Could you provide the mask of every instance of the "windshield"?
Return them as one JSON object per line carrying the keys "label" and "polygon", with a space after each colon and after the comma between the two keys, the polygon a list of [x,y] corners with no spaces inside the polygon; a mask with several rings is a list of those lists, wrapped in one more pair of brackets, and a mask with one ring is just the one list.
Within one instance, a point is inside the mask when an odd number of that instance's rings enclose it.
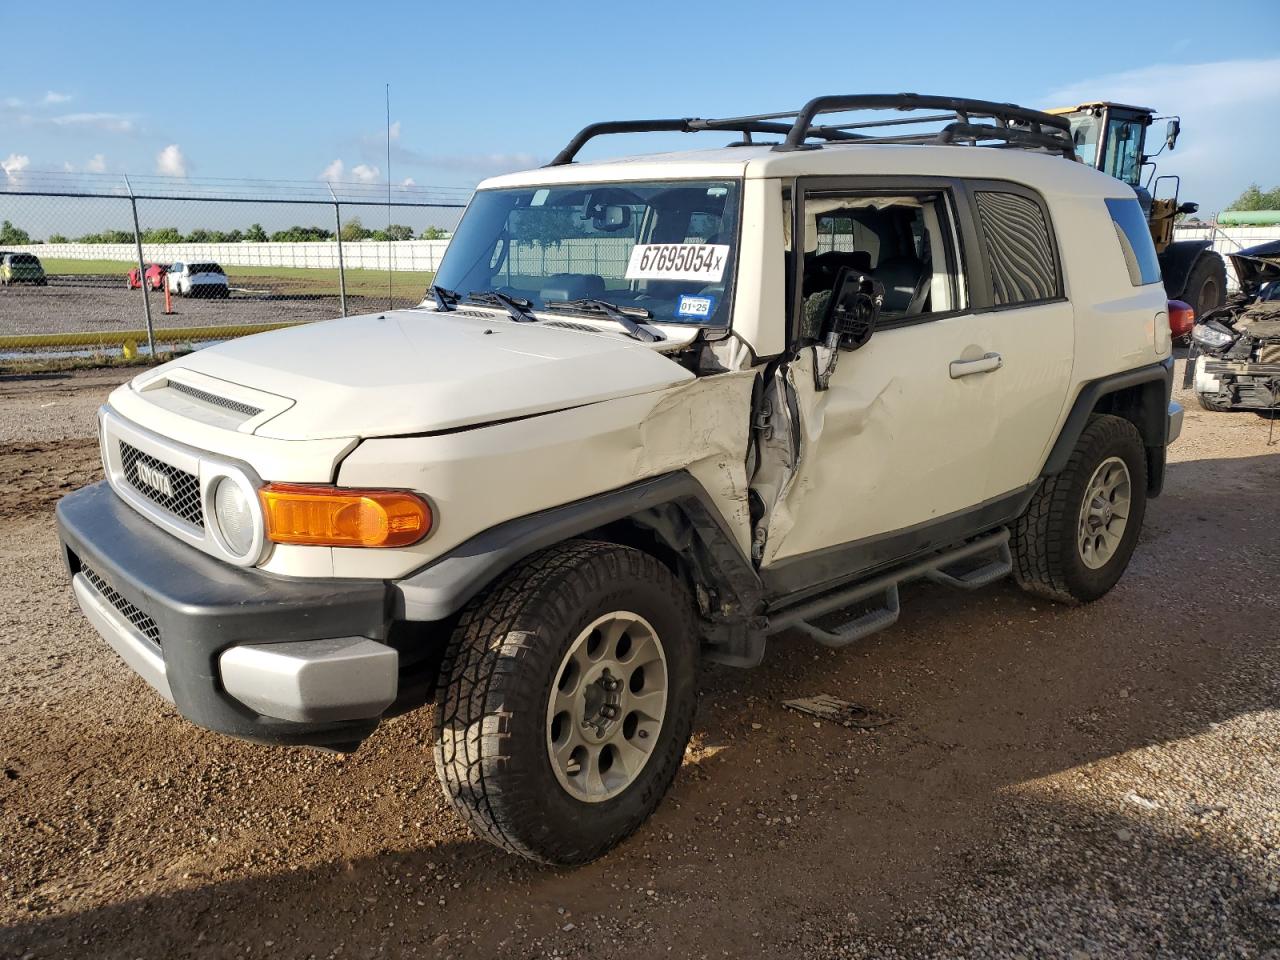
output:
{"label": "windshield", "polygon": [[529,301],[536,310],[550,303],[591,298],[648,310],[655,322],[727,325],[733,266],[736,258],[739,182],[727,180],[575,185],[479,191],[453,235],[434,282],[463,296],[492,290]]}

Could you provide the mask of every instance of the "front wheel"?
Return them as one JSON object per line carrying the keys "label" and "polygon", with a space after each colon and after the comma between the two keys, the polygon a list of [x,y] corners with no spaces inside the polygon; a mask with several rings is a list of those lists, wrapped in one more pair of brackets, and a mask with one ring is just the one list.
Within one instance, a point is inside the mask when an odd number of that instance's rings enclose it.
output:
{"label": "front wheel", "polygon": [[581,864],[599,857],[632,832],[654,811],[678,770],[692,729],[697,651],[690,596],[684,587],[655,557],[631,548],[598,541],[570,541],[528,558],[464,611],[446,652],[436,719],[435,761],[445,795],[477,834],[514,853],[549,864]]}
{"label": "front wheel", "polygon": [[1219,394],[1213,394],[1197,393],[1197,400],[1199,404],[1204,410],[1212,412],[1229,412],[1231,408],[1230,402],[1223,402],[1218,399]]}
{"label": "front wheel", "polygon": [[1137,542],[1145,511],[1147,478],[1146,453],[1140,434],[1130,421],[1112,415],[1096,415],[1090,418],[1063,472],[1043,481],[1023,515],[1015,522],[1011,542],[1015,578],[1023,590],[1064,603],[1090,602],[1106,594],[1123,575]]}
{"label": "front wheel", "polygon": [[1182,299],[1193,307],[1197,319],[1201,318],[1224,303],[1227,289],[1225,266],[1222,257],[1207,250],[1199,256],[1188,276]]}

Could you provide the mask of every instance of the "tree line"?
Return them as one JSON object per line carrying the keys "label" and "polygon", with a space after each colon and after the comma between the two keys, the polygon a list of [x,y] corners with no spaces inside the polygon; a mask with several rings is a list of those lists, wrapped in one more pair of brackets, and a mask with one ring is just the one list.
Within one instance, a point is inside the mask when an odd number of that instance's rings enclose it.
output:
{"label": "tree line", "polygon": [[[330,241],[335,240],[335,232],[316,226],[295,226],[269,233],[257,222],[243,230],[222,231],[198,228],[185,235],[175,227],[160,227],[142,231],[142,242],[151,244]],[[358,218],[353,217],[342,225],[341,236],[343,241],[373,240],[378,241],[401,241],[415,239],[414,231],[408,225],[392,224],[384,229],[366,229]],[[47,243],[121,244],[134,242],[134,233],[123,230],[106,230],[73,238],[57,233],[48,236]],[[0,247],[43,242],[32,241],[28,232],[5,220],[0,225]],[[416,239],[432,240],[447,239],[448,232],[438,227],[427,227],[418,234]]]}

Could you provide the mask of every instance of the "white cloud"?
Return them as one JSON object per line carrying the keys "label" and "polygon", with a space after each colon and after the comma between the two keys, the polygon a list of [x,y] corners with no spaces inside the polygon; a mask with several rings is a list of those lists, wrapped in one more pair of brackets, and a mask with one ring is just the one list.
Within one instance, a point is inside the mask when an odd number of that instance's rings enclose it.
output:
{"label": "white cloud", "polygon": [[22,180],[24,172],[30,165],[30,157],[23,154],[11,153],[6,159],[0,162],[0,168],[4,172],[7,183],[14,187],[18,187]]}
{"label": "white cloud", "polygon": [[107,166],[107,162],[104,154],[100,153],[93,155],[82,167],[65,160],[62,166],[65,172],[77,172],[100,173],[106,172]]}
{"label": "white cloud", "polygon": [[416,186],[416,181],[412,177],[408,177],[401,182],[401,186],[407,187]]}
{"label": "white cloud", "polygon": [[64,103],[69,101],[73,98],[70,94],[62,93],[50,90],[44,96],[42,102],[47,105],[51,105]]}
{"label": "white cloud", "polygon": [[156,157],[156,172],[162,175],[183,178],[187,177],[187,161],[178,144],[170,144],[161,150]]}
{"label": "white cloud", "polygon": [[4,106],[11,109],[18,109],[22,107],[24,102],[19,97],[6,97],[3,102]]}
{"label": "white cloud", "polygon": [[0,167],[9,178],[15,178],[30,166],[30,156],[15,153],[11,153],[5,161],[0,161]]}
{"label": "white cloud", "polygon": [[345,171],[345,165],[341,159],[334,159],[320,174],[318,179],[326,181],[337,181],[343,178]]}
{"label": "white cloud", "polygon": [[392,141],[395,142],[399,141],[401,133],[401,122],[397,120],[390,124],[389,131],[389,136]]}
{"label": "white cloud", "polygon": [[351,174],[356,181],[362,183],[372,183],[377,181],[381,172],[378,167],[365,164],[360,164],[351,169]]}
{"label": "white cloud", "polygon": [[[1066,105],[1100,99],[1149,106],[1164,114],[1181,116],[1183,131],[1176,150],[1160,155],[1158,172],[1181,175],[1183,199],[1197,201],[1205,213],[1222,210],[1253,181],[1266,188],[1280,184],[1280,169],[1274,160],[1280,145],[1280,134],[1272,123],[1266,122],[1265,104],[1280,85],[1280,57],[1193,64],[1160,64],[1088,79],[1049,92],[1044,101],[1052,105]],[[1149,149],[1158,147],[1163,126],[1152,128],[1156,141]]]}

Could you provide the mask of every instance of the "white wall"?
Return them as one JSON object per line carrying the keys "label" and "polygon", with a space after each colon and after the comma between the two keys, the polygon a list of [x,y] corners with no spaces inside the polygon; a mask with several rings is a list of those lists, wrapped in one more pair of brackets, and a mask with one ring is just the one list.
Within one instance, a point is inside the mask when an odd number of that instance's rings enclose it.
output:
{"label": "white wall", "polygon": [[[267,266],[338,269],[338,244],[333,241],[311,242],[271,242],[142,244],[145,261],[166,263],[211,260],[225,266]],[[363,241],[343,242],[343,259],[346,268],[403,271],[435,271],[447,244],[448,240],[410,240],[397,242]],[[137,252],[134,244],[47,243],[6,248],[16,251],[30,252],[42,258],[136,262]]]}
{"label": "white wall", "polygon": [[[1266,242],[1280,240],[1280,226],[1260,226],[1254,225],[1223,227],[1187,225],[1175,225],[1175,240],[1212,239],[1213,249],[1225,257],[1242,249]],[[1230,260],[1227,259],[1228,286],[1234,290],[1238,285]]]}

